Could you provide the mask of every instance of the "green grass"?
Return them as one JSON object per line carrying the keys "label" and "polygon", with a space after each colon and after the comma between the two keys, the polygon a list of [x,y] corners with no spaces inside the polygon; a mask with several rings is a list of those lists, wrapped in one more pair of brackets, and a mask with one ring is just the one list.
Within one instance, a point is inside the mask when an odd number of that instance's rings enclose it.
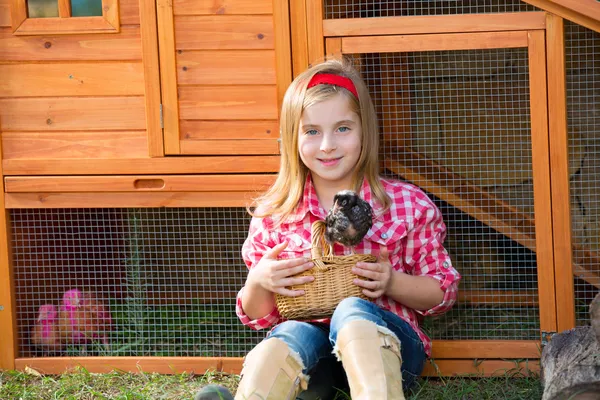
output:
{"label": "green grass", "polygon": [[[81,368],[59,376],[47,376],[36,374],[35,371],[23,372],[12,371],[0,372],[0,399],[34,399],[38,400],[49,399],[117,399],[121,400],[164,399],[192,399],[195,393],[205,384],[218,383],[235,391],[239,380],[239,376],[213,373],[202,375],[185,374],[167,375],[140,372],[136,374],[116,372],[104,374],[93,374]],[[528,377],[508,373],[500,377],[488,378],[473,377],[451,378],[421,378],[407,399],[458,400],[479,400],[492,399],[515,400],[519,399],[528,400],[541,399],[542,393],[541,383],[538,377]],[[342,394],[337,398],[344,399],[350,398]]]}

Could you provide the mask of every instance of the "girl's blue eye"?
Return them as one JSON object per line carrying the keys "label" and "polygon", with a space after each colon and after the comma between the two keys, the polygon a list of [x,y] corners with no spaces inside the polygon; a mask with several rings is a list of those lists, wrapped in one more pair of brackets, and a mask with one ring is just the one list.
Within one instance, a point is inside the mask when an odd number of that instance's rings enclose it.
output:
{"label": "girl's blue eye", "polygon": [[318,131],[314,129],[311,129],[307,131],[304,133],[307,135],[315,135],[319,132]]}
{"label": "girl's blue eye", "polygon": [[341,132],[346,132],[350,130],[350,128],[345,126],[342,126],[337,129]]}

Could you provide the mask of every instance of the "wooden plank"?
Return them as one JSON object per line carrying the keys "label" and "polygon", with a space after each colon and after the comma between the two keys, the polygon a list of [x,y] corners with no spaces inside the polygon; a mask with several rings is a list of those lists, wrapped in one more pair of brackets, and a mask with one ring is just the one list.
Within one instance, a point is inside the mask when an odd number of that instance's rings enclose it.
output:
{"label": "wooden plank", "polygon": [[2,133],[3,159],[29,159],[33,160],[83,158],[93,159],[104,158],[139,158],[147,156],[148,139],[145,131],[87,132],[9,132]]}
{"label": "wooden plank", "polygon": [[27,18],[27,5],[26,0],[10,0],[10,14],[12,30],[13,33],[19,29],[23,23]]}
{"label": "wooden plank", "polygon": [[29,18],[23,21],[18,28],[12,32],[16,35],[44,35],[49,34],[53,35],[76,34],[116,33],[120,32],[103,17],[99,16],[95,17],[59,18]]}
{"label": "wooden plank", "polygon": [[223,139],[276,139],[279,137],[278,124],[278,120],[268,120],[264,121],[256,120],[242,120],[238,121],[230,120],[202,121],[204,120],[180,120],[181,135],[181,139],[190,140]]}
{"label": "wooden plank", "polygon": [[343,57],[342,50],[342,39],[338,37],[334,38],[325,38],[325,50],[327,58],[331,58],[340,59]]}
{"label": "wooden plank", "polygon": [[254,191],[249,192],[148,192],[102,193],[5,193],[5,200],[6,208],[77,208],[83,205],[87,208],[128,207],[245,207],[251,204],[253,199],[259,194]]}
{"label": "wooden plank", "polygon": [[546,47],[548,82],[553,82],[548,86],[549,145],[550,169],[552,182],[551,189],[552,201],[551,205],[553,233],[555,286],[557,310],[557,330],[561,331],[574,328],[576,323],[575,316],[572,245],[571,237],[572,233],[571,224],[570,196],[564,194],[570,194],[569,175],[567,112],[564,25],[563,19],[552,14],[548,14]]}
{"label": "wooden plank", "polygon": [[[17,354],[17,337],[18,339],[16,316],[13,273],[11,263],[12,258],[11,253],[10,215],[6,208],[5,201],[3,197],[0,200],[0,278],[0,304],[4,307],[0,314],[0,324],[3,328],[3,333],[0,337],[0,370],[12,370],[15,366],[14,361]],[[0,189],[4,194],[4,181],[0,182]],[[5,175],[2,167],[0,164],[0,176]],[[1,152],[2,148],[2,144],[0,142],[0,160],[2,160]]]}
{"label": "wooden plank", "polygon": [[4,77],[0,82],[0,97],[27,97],[60,96],[140,95],[144,94],[142,63],[137,62],[117,63],[62,63],[8,64],[0,65],[0,76]]}
{"label": "wooden plank", "polygon": [[183,51],[176,55],[177,71],[177,81],[179,85],[202,84],[206,85],[215,84],[223,85],[250,84],[275,84],[277,80],[276,71],[276,59],[274,50],[209,50],[205,51]]}
{"label": "wooden plank", "polygon": [[598,2],[595,0],[521,0],[539,8],[593,30],[600,33],[600,11],[598,11]]}
{"label": "wooden plank", "polygon": [[96,159],[92,162],[86,158],[82,159],[56,160],[52,159],[44,160],[3,160],[4,175],[74,175],[117,174],[183,174],[190,173],[194,174],[201,173],[205,174],[216,173],[254,173],[277,172],[279,168],[280,156],[207,156],[202,157],[145,158],[137,159]]}
{"label": "wooden plank", "polygon": [[2,131],[27,130],[31,131],[88,130],[136,130],[145,129],[145,106],[143,97],[88,97],[84,98],[34,98],[0,99],[0,117]]}
{"label": "wooden plank", "polygon": [[276,75],[277,97],[277,106],[279,116],[284,97],[288,87],[292,81],[292,61],[291,48],[290,25],[289,6],[288,1],[276,1],[273,5],[274,37],[275,43],[275,61]]}
{"label": "wooden plank", "polygon": [[119,0],[102,0],[102,13],[105,20],[114,28],[118,33],[120,29],[119,10]]}
{"label": "wooden plank", "polygon": [[257,86],[184,86],[179,89],[179,96],[180,118],[187,119],[219,120],[262,119],[274,119],[278,118],[277,105],[277,91],[275,86],[255,85]]}
{"label": "wooden plank", "polygon": [[147,133],[148,156],[153,157],[160,157],[164,155],[164,146],[163,131],[161,117],[161,85],[159,63],[157,19],[156,10],[156,0],[140,0],[140,19],[142,22],[141,29],[143,56],[144,88],[145,110]]}
{"label": "wooden plank", "polygon": [[273,13],[273,0],[185,0],[174,0],[173,5],[175,15],[233,15],[237,14],[244,15],[269,14]]}
{"label": "wooden plank", "polygon": [[142,59],[139,27],[124,27],[120,33],[116,35],[111,34],[52,36],[53,35],[33,36],[15,36],[7,29],[0,29],[0,59],[4,61],[58,61],[75,60],[82,61],[121,60],[126,61]]}
{"label": "wooden plank", "polygon": [[433,342],[432,351],[432,358],[437,359],[530,359],[535,359],[540,358],[541,344],[539,340],[437,340]]}
{"label": "wooden plank", "polygon": [[175,53],[174,21],[173,12],[173,3],[169,0],[157,0],[158,41],[160,50],[159,54],[160,64],[160,73],[162,101],[164,154],[179,154],[179,109],[177,87],[177,77]]}
{"label": "wooden plank", "polygon": [[323,0],[306,0],[306,7],[307,29],[308,34],[307,38],[308,48],[308,59],[310,64],[315,64],[324,60],[325,52],[323,30],[323,8],[324,10]]}
{"label": "wooden plank", "polygon": [[550,177],[547,95],[545,36],[545,31],[528,31],[529,43],[528,53],[529,61],[530,94],[531,134],[534,208],[538,286],[540,305],[540,330],[548,332],[555,332],[557,328],[556,301],[554,269],[553,230],[552,221]]}
{"label": "wooden plank", "polygon": [[6,193],[62,193],[85,192],[137,192],[156,191],[179,192],[238,192],[261,191],[267,189],[274,181],[276,175],[264,174],[240,174],[236,175],[122,175],[100,176],[65,176],[27,177],[21,176],[4,178],[5,189]]}
{"label": "wooden plank", "polygon": [[123,25],[140,25],[140,9],[138,0],[119,0],[119,10],[121,25],[121,31],[125,28]]}
{"label": "wooden plank", "polygon": [[453,34],[437,34],[385,36],[343,37],[342,42],[342,49],[344,54],[359,53],[392,52],[404,52],[450,50],[483,49],[528,47],[527,32],[512,31],[504,32],[475,33]]}
{"label": "wooden plank", "polygon": [[[202,374],[211,371],[217,371],[226,373],[237,374],[241,372],[243,358],[187,357],[79,357],[75,358],[57,357],[40,357],[38,358],[20,358],[15,360],[15,369],[22,370],[29,367],[44,374],[60,374],[71,370],[76,367],[82,367],[91,373],[106,373],[116,370],[134,373],[147,372],[155,372],[163,374],[174,374],[188,372]],[[434,359],[426,363],[423,375],[432,377],[445,376],[473,375],[480,376],[505,376],[507,372],[518,373],[535,376],[540,372],[539,360],[446,360]]]}
{"label": "wooden plank", "polygon": [[0,0],[0,27],[11,27],[11,17],[10,4],[10,0]]}
{"label": "wooden plank", "polygon": [[71,17],[71,5],[70,0],[58,0],[58,5],[59,17],[63,18],[67,18]]}
{"label": "wooden plank", "polygon": [[475,305],[498,304],[514,306],[526,306],[539,307],[539,300],[537,291],[527,290],[519,290],[515,291],[505,290],[480,290],[464,289],[460,288],[458,295],[458,301]]}
{"label": "wooden plank", "polygon": [[274,49],[274,35],[273,16],[267,16],[257,15],[255,16],[176,16],[174,23],[175,28],[176,46],[177,50],[230,49]]}
{"label": "wooden plank", "polygon": [[305,4],[305,0],[290,0],[290,26],[291,30],[290,34],[291,38],[292,56],[292,69],[293,77],[297,76],[307,68],[309,63],[308,59],[307,26],[307,20]]}
{"label": "wooden plank", "polygon": [[279,154],[279,142],[275,139],[269,139],[263,140],[259,139],[225,140],[192,140],[184,139],[180,144],[181,154],[185,154],[190,155],[194,154],[201,155],[261,155],[275,155]]}
{"label": "wooden plank", "polygon": [[426,377],[452,376],[453,377],[465,376],[488,377],[492,376],[505,377],[509,374],[512,376],[530,376],[535,377],[539,376],[540,370],[540,365],[539,360],[524,360],[520,359],[510,360],[497,360],[493,359],[483,360],[467,360],[436,359],[426,362],[422,375]]}
{"label": "wooden plank", "polygon": [[544,12],[523,12],[517,13],[470,14],[454,15],[407,16],[397,17],[357,18],[335,19],[327,19],[323,21],[323,33],[325,37],[346,36],[393,35],[426,34],[507,31],[544,29],[546,21]]}

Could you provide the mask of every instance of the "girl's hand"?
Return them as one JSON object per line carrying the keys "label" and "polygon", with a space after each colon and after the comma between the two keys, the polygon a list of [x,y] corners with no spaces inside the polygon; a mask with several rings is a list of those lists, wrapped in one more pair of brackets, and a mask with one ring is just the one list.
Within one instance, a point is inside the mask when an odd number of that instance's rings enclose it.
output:
{"label": "girl's hand", "polygon": [[313,267],[313,263],[307,258],[299,258],[280,260],[277,259],[278,255],[287,247],[287,241],[277,245],[266,253],[255,267],[250,270],[246,284],[249,285],[258,285],[268,291],[286,296],[295,297],[305,294],[303,290],[290,290],[285,287],[308,283],[314,280],[313,276],[292,277],[294,275],[303,272]]}
{"label": "girl's hand", "polygon": [[377,298],[385,294],[389,287],[391,282],[392,270],[392,266],[389,257],[389,252],[386,246],[380,246],[380,253],[376,263],[372,263],[358,262],[352,270],[352,272],[361,277],[371,279],[370,281],[356,278],[353,282],[356,285],[363,288],[362,292],[367,296],[371,298]]}

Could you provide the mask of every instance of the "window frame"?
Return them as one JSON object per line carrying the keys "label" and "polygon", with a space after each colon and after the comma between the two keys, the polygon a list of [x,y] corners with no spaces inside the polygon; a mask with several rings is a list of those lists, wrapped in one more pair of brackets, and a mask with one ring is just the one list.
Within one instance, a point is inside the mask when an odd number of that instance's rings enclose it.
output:
{"label": "window frame", "polygon": [[103,33],[116,33],[120,32],[120,26],[118,0],[102,0],[102,16],[78,17],[72,17],[70,0],[58,0],[59,17],[43,18],[29,18],[27,8],[27,0],[11,0],[11,22],[13,34],[18,35],[60,34]]}

